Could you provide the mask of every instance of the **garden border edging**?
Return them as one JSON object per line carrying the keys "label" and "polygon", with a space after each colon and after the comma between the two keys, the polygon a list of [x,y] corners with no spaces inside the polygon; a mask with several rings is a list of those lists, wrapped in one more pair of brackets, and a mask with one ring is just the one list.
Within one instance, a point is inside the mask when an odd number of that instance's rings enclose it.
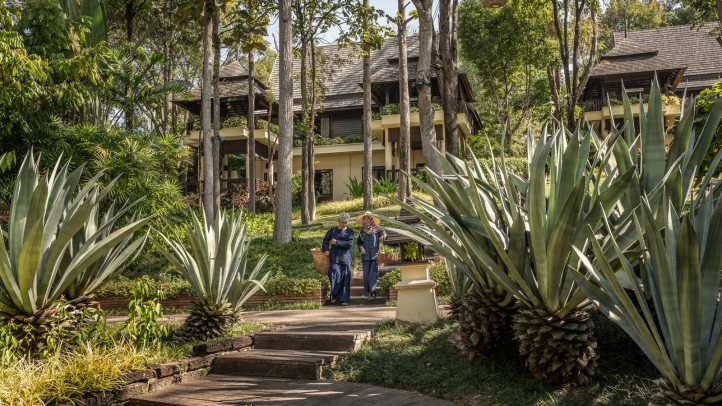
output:
{"label": "garden border edging", "polygon": [[[74,402],[56,403],[51,406],[107,406],[117,404],[117,402],[125,402],[134,396],[204,377],[210,373],[213,367],[213,361],[218,356],[236,352],[247,351],[253,346],[255,333],[196,344],[193,348],[193,357],[171,362],[156,365],[146,369],[126,372],[120,378],[124,383],[122,387],[113,391],[87,394],[81,399]],[[283,325],[273,325],[262,329],[257,333],[272,331],[283,328]]]}

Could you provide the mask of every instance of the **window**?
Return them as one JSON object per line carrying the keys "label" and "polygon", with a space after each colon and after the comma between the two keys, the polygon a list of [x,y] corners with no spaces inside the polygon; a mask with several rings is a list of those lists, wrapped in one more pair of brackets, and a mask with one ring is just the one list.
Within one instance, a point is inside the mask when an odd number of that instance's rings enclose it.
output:
{"label": "window", "polygon": [[314,185],[316,193],[319,201],[329,201],[333,199],[333,170],[316,170],[314,178]]}
{"label": "window", "polygon": [[[375,166],[373,167],[372,168],[372,178],[375,180],[381,180],[385,178],[386,176],[386,171],[385,166]],[[365,168],[362,168],[362,180],[365,175]]]}

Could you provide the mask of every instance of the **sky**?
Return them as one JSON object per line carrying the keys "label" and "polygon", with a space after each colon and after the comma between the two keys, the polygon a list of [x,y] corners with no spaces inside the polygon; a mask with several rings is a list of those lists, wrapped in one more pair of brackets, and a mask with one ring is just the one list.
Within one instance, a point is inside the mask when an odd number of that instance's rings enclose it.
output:
{"label": "sky", "polygon": [[[370,5],[378,9],[384,10],[387,14],[392,15],[396,14],[398,7],[397,1],[393,0],[370,0]],[[340,32],[340,28],[333,28],[327,32],[323,38],[323,40],[329,43],[335,43]],[[273,43],[273,39],[271,35],[275,34],[278,39],[278,21],[276,18],[269,27],[269,40],[272,45]],[[409,34],[418,31],[418,22],[414,21],[409,24],[408,31]],[[410,0],[408,0],[407,13],[415,9]],[[388,24],[386,18],[378,23]]]}

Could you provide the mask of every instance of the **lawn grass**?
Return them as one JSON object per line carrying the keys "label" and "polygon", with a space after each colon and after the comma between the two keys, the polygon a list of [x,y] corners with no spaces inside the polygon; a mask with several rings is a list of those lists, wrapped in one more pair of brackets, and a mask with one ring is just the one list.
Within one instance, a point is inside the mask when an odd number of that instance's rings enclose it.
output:
{"label": "lawn grass", "polygon": [[333,370],[333,379],[359,382],[386,387],[413,391],[453,401],[463,405],[494,406],[533,406],[647,405],[654,386],[653,381],[660,375],[627,335],[596,311],[593,315],[596,326],[595,333],[598,340],[599,367],[595,382],[586,387],[547,385],[533,381],[524,364],[524,359],[518,355],[518,345],[509,338],[509,343],[483,358],[470,359],[459,356],[448,341],[449,335],[458,328],[458,322],[445,317],[434,325],[415,327],[395,327],[393,321],[383,322],[378,328],[373,340],[338,363]]}

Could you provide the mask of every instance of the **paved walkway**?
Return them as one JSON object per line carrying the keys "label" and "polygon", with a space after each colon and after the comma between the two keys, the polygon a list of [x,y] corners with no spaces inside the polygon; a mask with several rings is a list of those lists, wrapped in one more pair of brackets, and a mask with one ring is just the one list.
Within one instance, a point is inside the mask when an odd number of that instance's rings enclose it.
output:
{"label": "paved walkway", "polygon": [[144,406],[190,406],[213,405],[223,406],[236,405],[252,405],[335,406],[451,406],[455,403],[410,392],[390,389],[355,383],[329,380],[310,380],[222,375],[209,375],[209,376],[180,385],[147,394],[135,399],[131,405]]}

